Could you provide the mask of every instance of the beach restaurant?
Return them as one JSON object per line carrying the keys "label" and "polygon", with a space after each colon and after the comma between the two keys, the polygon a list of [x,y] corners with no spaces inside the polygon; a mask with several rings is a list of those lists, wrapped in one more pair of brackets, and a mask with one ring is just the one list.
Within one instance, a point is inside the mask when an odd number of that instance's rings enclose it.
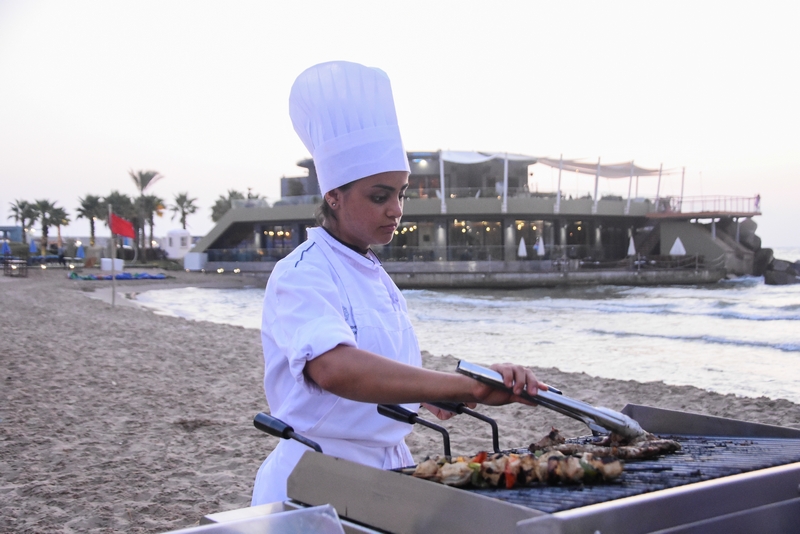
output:
{"label": "beach restaurant", "polygon": [[[563,280],[566,273],[585,273],[591,279],[603,272],[627,273],[623,278],[673,283],[714,282],[729,273],[751,275],[760,243],[754,242],[755,227],[751,217],[760,214],[755,198],[731,197],[684,198],[682,184],[680,196],[661,196],[661,180],[668,175],[680,175],[683,183],[684,169],[645,168],[630,162],[611,164],[493,152],[436,151],[407,153],[411,170],[403,219],[391,244],[374,248],[400,286],[449,286],[452,273],[466,273],[461,282],[474,278],[476,283],[487,285],[486,274],[505,273],[511,286],[529,278]],[[304,240],[306,229],[316,225],[314,211],[322,199],[312,158],[298,162],[307,175],[281,178],[281,199],[270,206],[265,202],[237,202],[187,256],[187,268],[265,272]],[[559,176],[554,192],[530,187],[531,166],[538,163],[551,167]],[[580,197],[564,194],[569,175],[593,176],[593,190]],[[600,194],[601,179],[626,183],[628,195]],[[656,180],[656,197],[647,199],[638,195],[640,179]],[[538,273],[535,277],[520,273]]]}

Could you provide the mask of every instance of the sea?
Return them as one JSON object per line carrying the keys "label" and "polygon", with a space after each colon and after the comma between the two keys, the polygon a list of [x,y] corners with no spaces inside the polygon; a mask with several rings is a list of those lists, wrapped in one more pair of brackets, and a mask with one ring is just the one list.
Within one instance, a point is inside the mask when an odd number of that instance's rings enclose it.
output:
{"label": "sea", "polygon": [[[509,361],[537,367],[555,367],[566,372],[583,372],[598,377],[694,386],[715,392],[750,397],[782,398],[800,404],[800,286],[767,286],[759,277],[741,277],[711,285],[642,287],[622,286],[599,286],[512,290],[403,290],[421,348],[436,355],[448,355],[478,363]],[[147,291],[136,296],[138,302],[160,314],[260,329],[263,289],[209,289],[188,288]],[[800,248],[776,249],[776,257],[792,261],[800,260]],[[555,384],[570,395],[569,384]]]}

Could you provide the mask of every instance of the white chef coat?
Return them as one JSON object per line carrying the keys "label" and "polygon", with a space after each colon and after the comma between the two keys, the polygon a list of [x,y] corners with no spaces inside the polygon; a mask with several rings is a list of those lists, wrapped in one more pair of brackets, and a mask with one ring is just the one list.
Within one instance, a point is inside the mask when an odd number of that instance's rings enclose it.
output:
{"label": "white chef coat", "polygon": [[[308,229],[308,240],[277,264],[268,281],[264,300],[261,335],[265,361],[264,387],[271,413],[291,426],[298,432],[319,443],[324,453],[380,468],[388,469],[412,465],[414,461],[403,439],[411,430],[410,425],[394,421],[378,414],[375,405],[345,399],[320,389],[306,380],[302,372],[306,363],[341,344],[360,348],[406,364],[422,366],[419,346],[408,317],[405,299],[372,252],[365,257],[343,245],[321,228]],[[286,500],[286,480],[302,454],[310,449],[294,441],[282,440],[261,466],[255,481],[252,505]],[[419,404],[405,405],[415,412]]]}

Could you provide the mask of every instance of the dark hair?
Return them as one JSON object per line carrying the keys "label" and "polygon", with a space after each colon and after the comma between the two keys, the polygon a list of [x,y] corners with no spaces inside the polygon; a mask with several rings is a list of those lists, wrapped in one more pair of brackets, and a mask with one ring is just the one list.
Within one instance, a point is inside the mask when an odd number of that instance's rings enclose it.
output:
{"label": "dark hair", "polygon": [[[325,226],[325,223],[332,220],[334,221],[338,221],[335,213],[325,199],[323,194],[322,202],[317,207],[315,211],[315,216],[318,226]],[[347,190],[352,186],[353,182],[351,182],[335,188],[342,192]]]}

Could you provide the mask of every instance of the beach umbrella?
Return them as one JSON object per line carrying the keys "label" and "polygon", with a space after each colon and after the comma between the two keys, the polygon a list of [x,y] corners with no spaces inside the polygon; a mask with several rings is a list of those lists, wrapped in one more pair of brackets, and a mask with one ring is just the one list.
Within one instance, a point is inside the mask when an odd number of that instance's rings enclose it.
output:
{"label": "beach umbrella", "polygon": [[543,239],[540,235],[539,237],[536,244],[537,256],[541,257],[545,256],[546,252],[545,246],[543,240]]}
{"label": "beach umbrella", "polygon": [[680,238],[681,237],[677,237],[669,253],[670,256],[683,256],[687,254],[686,250]]}
{"label": "beach umbrella", "polygon": [[84,249],[82,245],[79,245],[76,252],[76,257],[82,259],[86,258],[85,257],[85,253]]}
{"label": "beach umbrella", "polygon": [[630,256],[634,256],[637,254],[633,237],[631,236],[630,238],[628,250],[627,255]]}
{"label": "beach umbrella", "polygon": [[38,250],[36,245],[35,240],[31,239],[31,241],[29,247],[29,252],[34,253],[38,252]]}
{"label": "beach umbrella", "polygon": [[526,258],[527,256],[527,252],[524,237],[520,239],[518,250],[518,257],[522,258]]}
{"label": "beach umbrella", "polygon": [[2,254],[5,255],[9,255],[11,254],[11,250],[9,245],[7,241],[3,241],[2,250]]}

